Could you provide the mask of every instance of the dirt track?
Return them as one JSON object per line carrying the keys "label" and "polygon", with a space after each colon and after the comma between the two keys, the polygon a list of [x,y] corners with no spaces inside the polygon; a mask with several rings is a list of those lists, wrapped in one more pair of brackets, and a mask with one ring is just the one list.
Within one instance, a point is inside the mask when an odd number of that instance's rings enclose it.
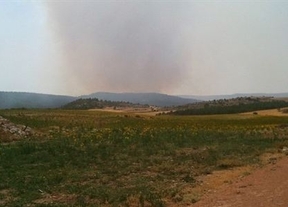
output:
{"label": "dirt track", "polygon": [[286,156],[280,160],[275,163],[273,162],[262,168],[256,170],[249,175],[242,178],[231,184],[224,185],[215,191],[207,194],[202,197],[200,201],[190,206],[193,207],[277,207],[288,207],[288,157]]}

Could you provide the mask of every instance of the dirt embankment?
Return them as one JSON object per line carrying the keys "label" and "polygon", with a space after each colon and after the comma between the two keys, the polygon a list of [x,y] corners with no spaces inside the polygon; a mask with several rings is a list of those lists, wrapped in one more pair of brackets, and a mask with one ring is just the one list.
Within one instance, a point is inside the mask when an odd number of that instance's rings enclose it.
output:
{"label": "dirt embankment", "polygon": [[[280,109],[272,109],[268,110],[263,110],[252,112],[242,113],[248,115],[252,114],[256,115],[257,113],[257,115],[268,116],[288,116],[288,113],[283,113],[283,109],[279,110]],[[287,109],[288,109],[288,108],[284,108]]]}
{"label": "dirt embankment", "polygon": [[[206,193],[201,199],[201,200],[190,206],[193,207],[255,207],[287,207],[288,203],[288,156],[273,157],[273,156],[269,158],[269,163],[263,167],[251,171],[251,169],[248,171],[246,176],[241,176],[235,179],[228,181],[229,177],[225,180],[227,180],[216,188],[212,189],[212,191]],[[209,182],[209,179],[205,181]]]}

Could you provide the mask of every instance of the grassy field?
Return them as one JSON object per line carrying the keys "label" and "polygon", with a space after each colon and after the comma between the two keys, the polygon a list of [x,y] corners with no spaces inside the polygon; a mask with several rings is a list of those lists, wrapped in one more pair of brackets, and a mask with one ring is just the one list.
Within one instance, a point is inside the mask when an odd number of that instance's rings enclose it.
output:
{"label": "grassy field", "polygon": [[0,206],[149,206],[159,206],[181,205],[197,202],[198,197],[188,193],[187,189],[192,188],[198,185],[197,177],[218,170],[259,163],[259,156],[265,152],[275,152],[284,146],[288,146],[287,127],[288,117],[241,115],[193,116],[141,116],[133,114],[112,113],[96,111],[50,110],[1,110],[0,115],[15,123],[24,124],[34,129],[38,133],[33,137],[15,142],[2,142],[8,138],[0,134]]}

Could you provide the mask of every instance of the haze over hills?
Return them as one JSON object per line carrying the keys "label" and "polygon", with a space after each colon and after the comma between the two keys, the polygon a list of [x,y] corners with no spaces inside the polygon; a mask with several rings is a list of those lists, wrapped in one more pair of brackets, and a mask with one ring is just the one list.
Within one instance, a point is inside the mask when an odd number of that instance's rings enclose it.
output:
{"label": "haze over hills", "polygon": [[193,99],[187,99],[175,96],[157,93],[110,93],[102,92],[94,93],[89,95],[85,95],[77,97],[71,96],[64,96],[33,93],[21,92],[0,92],[0,109],[15,108],[58,108],[71,102],[81,98],[96,98],[100,100],[115,101],[120,102],[118,101],[129,102],[135,104],[145,104],[159,106],[174,106],[197,102]]}
{"label": "haze over hills", "polygon": [[63,106],[71,102],[81,98],[96,98],[100,100],[114,101],[119,102],[129,102],[135,104],[145,104],[157,106],[176,106],[188,104],[203,101],[209,100],[228,99],[239,97],[246,97],[255,96],[260,97],[264,96],[275,97],[288,97],[288,93],[277,93],[273,94],[259,93],[250,94],[248,93],[228,95],[206,96],[192,96],[194,95],[174,96],[165,94],[157,93],[117,93],[101,92],[93,93],[89,95],[85,95],[77,97],[73,96],[57,95],[45,94],[22,92],[0,92],[0,109],[19,108],[58,108]]}
{"label": "haze over hills", "polygon": [[54,95],[46,94],[33,93],[23,92],[0,92],[0,109],[19,108],[57,108],[68,103],[73,101],[77,99],[77,97],[69,96]]}
{"label": "haze over hills", "polygon": [[201,101],[219,100],[220,99],[230,99],[240,97],[252,97],[250,96],[257,97],[264,97],[262,96],[268,97],[272,97],[279,98],[288,97],[288,93],[235,93],[237,94],[225,95],[210,95],[205,96],[187,95],[179,95],[179,97],[186,98],[190,98],[195,99]]}
{"label": "haze over hills", "polygon": [[176,96],[169,95],[158,93],[116,93],[100,92],[96,92],[98,93],[93,93],[89,95],[81,96],[81,98],[96,98],[101,100],[116,101],[123,101],[132,103],[137,104],[145,104],[159,106],[176,106],[190,103],[194,103],[198,101],[195,99],[187,98],[183,98]]}

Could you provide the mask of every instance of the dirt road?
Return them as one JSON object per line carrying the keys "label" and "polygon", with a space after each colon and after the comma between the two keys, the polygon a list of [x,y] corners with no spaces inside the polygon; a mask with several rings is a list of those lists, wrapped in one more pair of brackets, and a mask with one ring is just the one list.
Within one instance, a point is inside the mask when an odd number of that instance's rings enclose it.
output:
{"label": "dirt road", "polygon": [[273,162],[253,172],[249,175],[242,178],[229,185],[224,185],[220,187],[213,192],[205,195],[201,198],[202,199],[190,207],[288,207],[288,157],[286,156],[278,161]]}

